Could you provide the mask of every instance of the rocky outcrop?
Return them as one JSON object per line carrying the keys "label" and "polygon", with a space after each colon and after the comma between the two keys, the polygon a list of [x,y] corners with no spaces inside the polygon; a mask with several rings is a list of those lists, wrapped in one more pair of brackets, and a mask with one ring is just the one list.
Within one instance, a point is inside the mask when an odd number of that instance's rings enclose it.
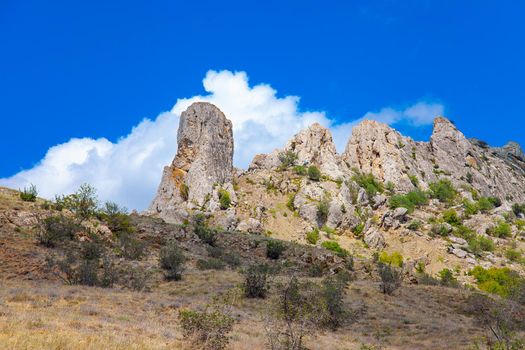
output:
{"label": "rocky outcrop", "polygon": [[485,196],[494,196],[500,198],[504,203],[521,202],[525,201],[525,163],[520,162],[521,148],[512,143],[497,151],[481,141],[467,139],[447,118],[439,117],[434,120],[434,127],[430,142],[416,142],[402,135],[387,125],[374,121],[366,120],[354,128],[342,157],[343,162],[347,168],[354,168],[365,173],[371,173],[383,182],[392,182],[398,192],[407,192],[414,188],[416,183],[424,189],[428,188],[428,184],[443,178],[450,179],[458,188],[471,186]]}
{"label": "rocky outcrop", "polygon": [[332,136],[329,130],[316,122],[309,127],[301,131],[288,141],[283,149],[274,151],[269,154],[259,154],[255,156],[249,168],[252,171],[263,169],[274,169],[280,166],[279,154],[286,152],[292,152],[297,155],[296,164],[308,166],[313,165],[319,168],[322,174],[331,178],[336,179],[342,177],[343,173],[339,165],[340,161]]}
{"label": "rocky outcrop", "polygon": [[233,173],[233,143],[232,124],[218,108],[211,104],[198,102],[193,104],[181,114],[177,136],[178,144],[177,153],[171,165],[164,168],[162,179],[155,197],[148,211],[150,215],[157,216],[171,222],[180,222],[187,214],[187,208],[203,208],[211,205],[214,209],[218,208],[217,202],[209,201],[214,198],[219,187],[226,187],[231,196],[233,189],[231,185]]}

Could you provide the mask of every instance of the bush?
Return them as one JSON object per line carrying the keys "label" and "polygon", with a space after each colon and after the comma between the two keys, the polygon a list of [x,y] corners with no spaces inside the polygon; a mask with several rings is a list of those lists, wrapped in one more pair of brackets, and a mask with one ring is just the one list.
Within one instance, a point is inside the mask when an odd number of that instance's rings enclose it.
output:
{"label": "bush", "polygon": [[525,203],[523,204],[514,203],[512,206],[512,210],[514,214],[518,217],[525,215]]}
{"label": "bush", "polygon": [[223,189],[219,189],[218,193],[219,197],[220,207],[222,210],[228,209],[231,205],[231,201],[230,194],[227,190]]}
{"label": "bush", "polygon": [[365,174],[358,172],[352,178],[360,187],[365,189],[369,197],[372,197],[378,193],[382,193],[384,190],[382,183],[375,179],[374,175],[370,173],[369,174]]}
{"label": "bush", "polygon": [[484,213],[489,211],[493,209],[494,207],[494,203],[490,199],[486,197],[481,197],[476,203],[477,211]]}
{"label": "bush", "polygon": [[223,270],[225,267],[225,263],[222,261],[216,258],[211,258],[207,259],[199,259],[196,264],[197,268],[201,270]]}
{"label": "bush", "polygon": [[492,252],[490,251],[494,251],[495,247],[494,242],[490,238],[478,235],[475,235],[467,239],[468,243],[468,248],[470,252],[478,256],[480,256],[483,252],[487,251]]}
{"label": "bush", "polygon": [[320,238],[319,229],[315,228],[315,229],[307,233],[306,238],[307,242],[314,245],[317,243]]}
{"label": "bush", "polygon": [[96,189],[92,186],[88,184],[82,184],[79,188],[72,196],[72,202],[70,207],[68,208],[80,218],[85,220],[91,217],[96,213],[98,206],[98,201],[96,193]]}
{"label": "bush", "polygon": [[447,209],[449,210],[445,210],[442,214],[443,221],[453,226],[459,226],[463,223],[459,216],[457,212],[453,209]]}
{"label": "bush", "polygon": [[309,179],[313,181],[319,181],[321,176],[321,174],[318,168],[314,166],[309,166],[307,172]]}
{"label": "bush", "polygon": [[112,202],[106,202],[103,209],[99,213],[99,218],[106,223],[111,231],[118,236],[123,233],[131,234],[136,230],[131,222],[130,216],[127,213],[127,208],[121,207],[117,204]]}
{"label": "bush", "polygon": [[385,294],[390,295],[401,286],[402,281],[403,277],[401,270],[389,264],[378,263],[378,269],[379,275],[381,279],[380,288],[381,292]]}
{"label": "bush", "polygon": [[69,240],[73,239],[76,233],[82,229],[81,227],[68,217],[61,215],[56,216],[51,216],[41,220],[39,226],[38,225],[37,237],[39,244],[50,248],[56,246],[57,243],[65,240]]}
{"label": "bush", "polygon": [[182,251],[174,242],[168,245],[161,248],[159,258],[159,263],[161,268],[165,270],[165,278],[168,280],[180,280],[182,276],[182,272],[184,271],[184,263],[186,259]]}
{"label": "bush", "polygon": [[383,251],[384,252],[381,252],[378,258],[379,262],[385,264],[387,264],[398,267],[402,267],[403,265],[403,259],[402,255],[398,252],[393,252],[390,256],[387,252]]}
{"label": "bush", "polygon": [[450,203],[457,197],[457,192],[453,186],[450,180],[446,179],[442,179],[437,182],[431,183],[429,184],[430,192],[431,197],[437,199],[443,203]]}
{"label": "bush", "polygon": [[432,225],[431,230],[430,229],[431,236],[438,236],[445,237],[449,235],[450,233],[450,231],[445,224],[440,223],[436,223]]}
{"label": "bush", "polygon": [[508,249],[505,253],[505,257],[509,260],[513,262],[518,262],[522,261],[522,252],[515,249]]}
{"label": "bush", "polygon": [[184,201],[187,201],[189,197],[189,188],[186,183],[181,183],[179,187],[179,193],[181,197]]}
{"label": "bush", "polygon": [[245,279],[243,287],[245,296],[248,298],[265,298],[269,289],[268,278],[268,267],[264,265],[260,265],[258,266],[253,266],[249,267],[245,274]]}
{"label": "bush", "polygon": [[345,257],[349,255],[349,252],[345,249],[340,246],[338,242],[332,241],[324,241],[321,245],[322,247],[335,253],[339,256],[341,257]]}
{"label": "bush", "polygon": [[31,202],[35,202],[37,198],[38,193],[37,189],[35,185],[32,184],[28,187],[30,188],[25,188],[21,191],[20,192],[20,198],[24,201]]}
{"label": "bush", "polygon": [[363,222],[361,222],[354,227],[353,232],[356,237],[360,237],[361,236],[363,232],[365,227],[365,223]]}
{"label": "bush", "polygon": [[408,209],[409,213],[413,212],[415,208],[428,204],[428,197],[424,192],[419,190],[415,190],[410,192],[405,195],[396,195],[392,196],[389,200],[389,205],[392,209],[396,208],[401,207]]}
{"label": "bush", "polygon": [[134,260],[138,260],[144,255],[145,249],[145,245],[140,239],[134,238],[131,234],[127,233],[121,233],[119,236],[120,249],[123,257],[127,259]]}
{"label": "bush", "polygon": [[268,240],[266,246],[266,253],[267,257],[274,260],[278,259],[281,255],[286,249],[286,247],[283,242],[275,240]]}
{"label": "bush", "polygon": [[486,233],[494,237],[503,238],[510,237],[512,232],[510,224],[507,223],[503,221],[501,221],[494,227],[492,227],[487,229]]}
{"label": "bush", "polygon": [[296,193],[293,193],[289,195],[288,198],[286,205],[289,210],[293,212],[296,209],[294,204]]}
{"label": "bush", "polygon": [[224,248],[218,247],[208,246],[207,249],[209,255],[213,258],[218,259],[231,267],[235,267],[240,265],[241,263],[240,258],[239,260],[238,256],[233,253],[224,251]]}
{"label": "bush", "polygon": [[287,150],[289,151],[279,153],[278,157],[281,163],[280,168],[284,170],[285,169],[291,166],[294,166],[297,161],[298,157],[296,153],[290,150]]}
{"label": "bush", "polygon": [[318,202],[317,207],[317,218],[319,221],[323,223],[327,220],[329,212],[330,202],[328,197],[326,197],[322,199],[322,200]]}
{"label": "bush", "polygon": [[412,220],[407,226],[408,229],[414,231],[415,231],[419,230],[422,226],[423,225],[421,221],[417,220]]}
{"label": "bush", "polygon": [[333,277],[327,277],[322,281],[321,296],[320,300],[322,305],[321,323],[334,331],[341,326],[348,316],[348,312],[345,308],[344,304],[344,300],[346,283],[339,278]]}
{"label": "bush", "polygon": [[298,175],[303,176],[307,175],[307,168],[303,165],[297,165],[299,166],[294,166],[293,171]]}
{"label": "bush", "polygon": [[193,225],[194,233],[198,236],[200,240],[212,246],[216,245],[217,233],[214,229],[208,227],[205,216],[202,214],[198,214],[193,217]]}
{"label": "bush", "polygon": [[199,344],[200,348],[214,350],[224,349],[230,341],[229,333],[233,330],[234,320],[231,316],[218,310],[209,311],[207,309],[201,312],[199,311],[183,310],[179,311],[179,321],[182,329],[183,337],[194,345]]}
{"label": "bush", "polygon": [[499,295],[503,297],[508,297],[513,290],[521,283],[524,282],[517,272],[513,271],[506,267],[499,268],[493,267],[486,269],[480,266],[476,266],[468,273],[476,279],[479,289],[490,293]]}
{"label": "bush", "polygon": [[439,275],[441,284],[445,286],[452,287],[456,287],[458,286],[458,282],[456,278],[454,276],[451,270],[447,268],[445,268],[438,272]]}

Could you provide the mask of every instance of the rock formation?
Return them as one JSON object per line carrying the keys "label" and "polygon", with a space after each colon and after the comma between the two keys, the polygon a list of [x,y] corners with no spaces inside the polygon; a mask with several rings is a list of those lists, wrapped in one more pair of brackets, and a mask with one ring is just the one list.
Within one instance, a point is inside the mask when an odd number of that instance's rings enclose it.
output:
{"label": "rock formation", "polygon": [[172,222],[180,222],[186,215],[186,209],[213,206],[212,200],[217,186],[225,187],[231,194],[233,190],[231,185],[233,173],[233,143],[232,124],[218,108],[211,104],[198,102],[193,104],[181,114],[177,136],[178,144],[177,153],[171,165],[164,168],[162,179],[155,197],[148,211],[150,215],[157,216]]}

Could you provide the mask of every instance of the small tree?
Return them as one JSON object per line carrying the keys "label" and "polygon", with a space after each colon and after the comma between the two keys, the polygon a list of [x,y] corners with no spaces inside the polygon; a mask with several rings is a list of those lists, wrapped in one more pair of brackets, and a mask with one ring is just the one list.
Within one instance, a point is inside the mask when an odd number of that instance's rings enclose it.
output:
{"label": "small tree", "polygon": [[278,157],[281,163],[280,169],[285,169],[289,167],[294,166],[297,161],[298,157],[298,155],[294,152],[290,150],[287,151],[279,153]]}
{"label": "small tree", "polygon": [[245,296],[248,298],[265,298],[269,289],[268,280],[268,267],[264,265],[260,265],[258,266],[250,266],[247,270],[245,274],[245,281],[243,287]]}
{"label": "small tree", "polygon": [[37,232],[37,237],[39,244],[49,248],[55,247],[57,243],[66,240],[71,240],[77,232],[81,230],[81,227],[69,218],[63,215],[58,215],[56,216],[51,216],[44,219],[40,220]]}
{"label": "small tree", "polygon": [[309,166],[307,170],[308,178],[313,181],[319,181],[321,176],[321,174],[318,168],[317,167],[312,165],[313,166]]}
{"label": "small tree", "polygon": [[233,330],[233,326],[235,321],[231,316],[217,308],[211,310],[207,309],[202,311],[183,310],[179,311],[179,321],[183,331],[183,336],[193,344],[200,344],[203,349],[216,350],[220,350],[225,348],[230,341],[229,333]]}
{"label": "small tree", "polygon": [[223,189],[219,189],[218,193],[219,195],[220,208],[224,210],[229,208],[231,205],[231,199],[230,194],[227,190]]}
{"label": "small tree", "polygon": [[379,263],[378,266],[378,270],[381,280],[380,286],[381,290],[384,294],[390,295],[401,286],[402,281],[403,277],[402,273],[400,269],[396,268],[389,264]]}
{"label": "small tree", "polygon": [[198,214],[193,217],[193,227],[194,233],[198,236],[201,241],[210,245],[211,246],[215,246],[217,237],[217,232],[213,229],[209,227],[206,222],[206,217],[202,214]]}
{"label": "small tree", "polygon": [[182,251],[174,242],[160,249],[160,260],[159,258],[160,267],[165,270],[165,278],[168,280],[180,280],[182,276],[182,272],[184,271],[184,263],[186,259]]}
{"label": "small tree", "polygon": [[278,259],[281,255],[286,249],[286,247],[283,242],[276,240],[268,240],[267,243],[267,257],[274,260]]}
{"label": "small tree", "polygon": [[20,192],[20,197],[23,201],[34,202],[35,202],[37,197],[38,193],[37,189],[35,185],[32,184],[28,187],[30,188],[25,188],[21,191]]}

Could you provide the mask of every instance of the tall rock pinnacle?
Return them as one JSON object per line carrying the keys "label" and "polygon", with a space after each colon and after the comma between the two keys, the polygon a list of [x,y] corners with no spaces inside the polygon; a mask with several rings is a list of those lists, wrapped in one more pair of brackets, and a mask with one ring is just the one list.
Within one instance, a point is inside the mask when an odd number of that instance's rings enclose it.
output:
{"label": "tall rock pinnacle", "polygon": [[148,211],[152,215],[159,216],[167,221],[178,222],[184,214],[186,208],[204,206],[211,197],[215,185],[228,184],[232,182],[233,170],[233,141],[232,124],[217,107],[209,103],[198,102],[193,104],[181,114],[177,137],[178,143],[177,153],[171,165],[164,168],[162,179],[155,197]]}

